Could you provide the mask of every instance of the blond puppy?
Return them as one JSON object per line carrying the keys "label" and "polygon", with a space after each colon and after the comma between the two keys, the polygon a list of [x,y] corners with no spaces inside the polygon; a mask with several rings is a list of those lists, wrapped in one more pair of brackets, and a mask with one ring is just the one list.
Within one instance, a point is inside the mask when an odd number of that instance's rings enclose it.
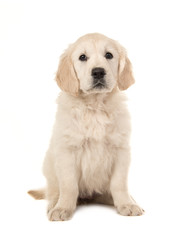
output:
{"label": "blond puppy", "polygon": [[57,113],[51,140],[45,159],[43,169],[44,174],[47,180],[47,184],[46,189],[28,192],[37,199],[44,198],[48,200],[48,208],[47,212],[49,220],[56,221],[70,219],[75,210],[77,203],[83,201],[114,205],[121,215],[132,216],[143,215],[143,210],[136,203],[130,195],[128,191],[128,172],[130,161],[130,149],[129,142],[131,129],[130,124],[130,117],[125,103],[126,99],[123,92],[134,83],[131,65],[124,48],[117,42],[103,35],[97,34],[88,34],[80,38],[73,44],[69,47],[61,57],[55,80],[62,91],[57,100]]}

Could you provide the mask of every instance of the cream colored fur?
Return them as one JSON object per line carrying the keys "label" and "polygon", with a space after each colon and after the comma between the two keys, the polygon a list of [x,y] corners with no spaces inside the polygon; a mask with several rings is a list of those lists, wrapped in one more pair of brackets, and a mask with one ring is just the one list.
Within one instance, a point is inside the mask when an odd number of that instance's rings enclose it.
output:
{"label": "cream colored fur", "polygon": [[[48,216],[49,220],[66,220],[70,218],[75,210],[78,201],[89,201],[115,205],[119,213],[123,215],[140,215],[144,212],[136,203],[129,194],[127,181],[130,161],[130,151],[129,140],[131,131],[130,122],[130,117],[126,105],[126,97],[122,91],[128,88],[134,81],[131,68],[131,64],[127,56],[125,49],[115,41],[100,34],[89,34],[80,38],[74,44],[70,46],[62,56],[59,65],[56,77],[57,83],[62,90],[57,100],[57,110],[56,119],[49,148],[46,155],[44,163],[43,171],[47,181],[47,186],[45,190],[28,192],[33,196],[38,199],[45,197],[48,201]],[[91,70],[95,67],[103,67],[106,71],[106,77],[107,87],[104,89],[91,89],[92,81]],[[88,59],[85,63],[78,59],[81,54],[86,54]],[[113,53],[113,59],[106,59],[104,56],[107,51]]]}

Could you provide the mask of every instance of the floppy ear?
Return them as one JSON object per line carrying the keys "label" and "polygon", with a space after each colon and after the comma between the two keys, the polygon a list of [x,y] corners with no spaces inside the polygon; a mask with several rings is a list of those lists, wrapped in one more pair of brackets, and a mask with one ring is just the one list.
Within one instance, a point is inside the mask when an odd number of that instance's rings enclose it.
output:
{"label": "floppy ear", "polygon": [[61,56],[60,61],[56,75],[56,77],[55,79],[58,85],[63,91],[68,92],[73,95],[77,95],[79,90],[79,82],[76,75],[73,65],[72,61],[67,51]]}
{"label": "floppy ear", "polygon": [[118,86],[120,90],[125,90],[131,86],[131,85],[135,83],[134,76],[133,78],[132,66],[130,61],[126,55],[124,61],[121,60],[119,64],[119,71],[118,82]]}

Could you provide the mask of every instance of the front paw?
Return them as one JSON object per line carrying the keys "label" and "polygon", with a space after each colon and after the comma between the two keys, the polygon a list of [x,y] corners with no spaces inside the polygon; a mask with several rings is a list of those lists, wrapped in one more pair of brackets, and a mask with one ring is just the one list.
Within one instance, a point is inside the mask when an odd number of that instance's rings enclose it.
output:
{"label": "front paw", "polygon": [[55,208],[48,212],[48,219],[51,221],[64,221],[68,220],[72,217],[73,213],[73,211],[68,209],[59,208]]}
{"label": "front paw", "polygon": [[119,214],[120,214],[124,216],[139,216],[143,214],[144,212],[144,210],[136,204],[122,204],[124,205],[120,205],[117,209]]}

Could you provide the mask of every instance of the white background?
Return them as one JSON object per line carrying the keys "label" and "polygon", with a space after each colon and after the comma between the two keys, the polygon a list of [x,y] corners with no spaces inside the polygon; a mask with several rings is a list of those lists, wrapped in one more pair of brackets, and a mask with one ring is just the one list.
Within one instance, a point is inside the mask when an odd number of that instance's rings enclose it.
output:
{"label": "white background", "polygon": [[[146,1],[114,0],[91,0],[27,1],[0,1],[0,163],[0,198],[1,204],[0,217],[1,239],[72,239],[147,239],[180,239],[179,221],[180,209],[180,172],[179,164],[180,158],[180,116],[179,112],[180,96],[180,42],[179,29],[180,17],[178,1],[172,0],[167,1],[153,0]],[[45,180],[42,175],[41,170],[44,155],[48,145],[56,107],[55,100],[59,91],[54,80],[54,74],[57,68],[59,56],[67,46],[81,36],[90,32],[99,32],[117,40],[126,47],[134,69],[136,84],[127,91],[129,98],[129,106],[132,117],[132,161],[129,179],[129,183],[131,194],[146,211],[145,215],[141,217],[123,217],[117,214],[113,208],[104,206],[87,206],[79,207],[71,220],[67,222],[49,222],[46,217],[46,201],[35,201],[26,194],[27,190],[44,186]]]}

